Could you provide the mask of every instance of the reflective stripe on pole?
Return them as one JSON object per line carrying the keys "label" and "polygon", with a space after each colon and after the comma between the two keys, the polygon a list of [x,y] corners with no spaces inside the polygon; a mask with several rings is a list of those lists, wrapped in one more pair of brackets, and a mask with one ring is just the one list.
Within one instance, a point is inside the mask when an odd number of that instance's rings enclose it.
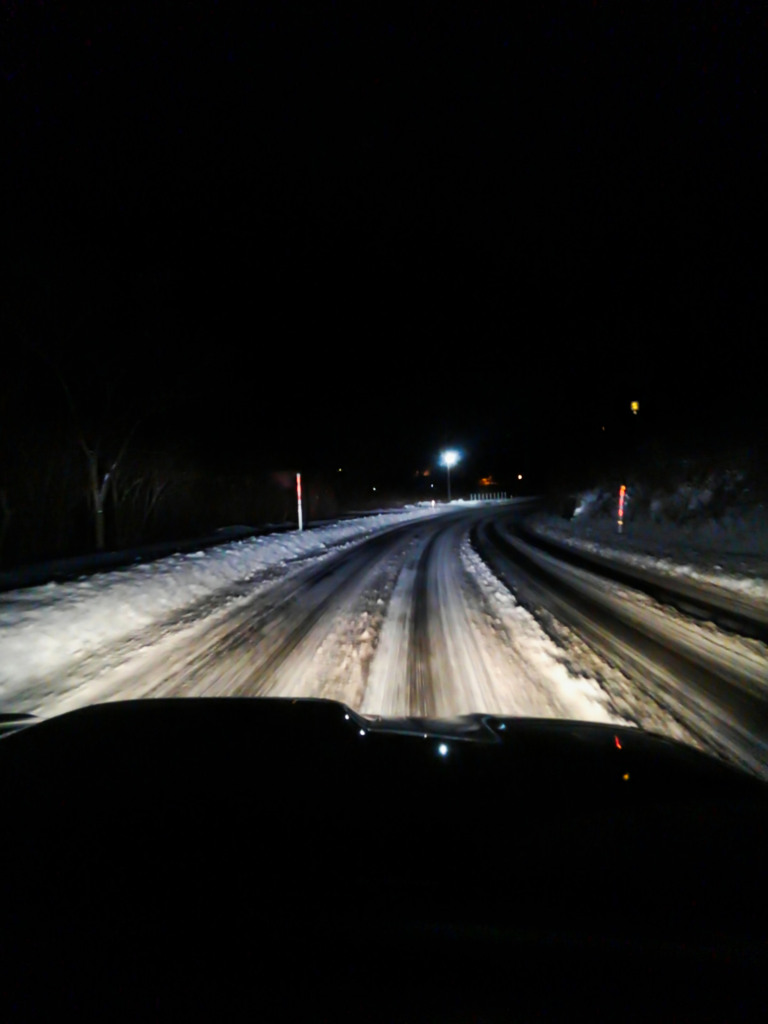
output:
{"label": "reflective stripe on pole", "polygon": [[301,474],[297,472],[296,477],[297,502],[298,512],[298,526],[299,532],[303,530],[302,494],[301,487]]}
{"label": "reflective stripe on pole", "polygon": [[618,520],[618,532],[623,533],[624,514],[624,510],[626,489],[626,485],[621,485],[619,493]]}

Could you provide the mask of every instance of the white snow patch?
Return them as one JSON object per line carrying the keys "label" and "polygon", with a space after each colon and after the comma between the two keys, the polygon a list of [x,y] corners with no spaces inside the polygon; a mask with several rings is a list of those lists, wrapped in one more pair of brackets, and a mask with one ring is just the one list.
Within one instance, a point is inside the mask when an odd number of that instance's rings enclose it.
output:
{"label": "white snow patch", "polygon": [[420,509],[389,513],[334,523],[315,530],[267,535],[228,543],[204,551],[174,555],[151,563],[95,575],[72,582],[39,586],[0,594],[0,702],[7,707],[18,691],[31,681],[49,678],[53,684],[71,663],[109,645],[128,638],[202,600],[221,593],[271,567],[280,567],[301,558],[318,555],[336,546],[361,540],[372,534],[402,523],[439,514],[439,510]]}
{"label": "white snow patch", "polygon": [[607,694],[596,679],[586,675],[574,675],[563,662],[562,653],[529,612],[518,604],[513,595],[503,586],[466,540],[461,549],[461,558],[464,566],[485,598],[487,609],[486,619],[474,622],[484,635],[481,644],[482,652],[491,662],[500,713],[535,717],[560,718],[627,725],[633,724],[616,713]]}
{"label": "white snow patch", "polygon": [[[695,561],[691,560],[691,553],[677,537],[677,547],[670,537],[671,529],[667,527],[636,529],[619,536],[615,524],[591,523],[588,528],[589,535],[577,534],[571,524],[548,516],[541,515],[527,519],[526,525],[541,536],[565,544],[574,549],[602,556],[628,566],[642,568],[662,576],[682,578],[735,593],[754,601],[768,602],[768,580],[752,575],[740,574],[734,566],[735,559],[732,552],[723,552],[713,548],[705,559],[700,549],[696,550]],[[650,553],[654,547],[665,555]],[[723,567],[730,562],[730,568]]]}

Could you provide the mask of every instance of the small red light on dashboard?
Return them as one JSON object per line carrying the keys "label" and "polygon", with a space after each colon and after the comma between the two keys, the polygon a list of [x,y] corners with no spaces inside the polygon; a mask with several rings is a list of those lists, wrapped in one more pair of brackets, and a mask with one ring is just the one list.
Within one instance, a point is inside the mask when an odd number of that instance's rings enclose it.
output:
{"label": "small red light on dashboard", "polygon": [[615,739],[615,744],[617,749],[622,749],[622,746],[618,736],[617,735],[613,738]]}

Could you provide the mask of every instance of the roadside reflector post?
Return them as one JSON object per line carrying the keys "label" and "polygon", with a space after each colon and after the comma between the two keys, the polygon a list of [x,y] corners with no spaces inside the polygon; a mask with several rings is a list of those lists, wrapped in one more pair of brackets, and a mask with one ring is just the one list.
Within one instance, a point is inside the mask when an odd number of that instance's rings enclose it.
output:
{"label": "roadside reflector post", "polygon": [[297,509],[298,507],[298,531],[303,531],[303,518],[302,501],[301,478],[301,474],[297,472],[296,477]]}
{"label": "roadside reflector post", "polygon": [[624,513],[626,486],[622,484],[619,491],[618,515],[617,524],[619,533],[623,532]]}

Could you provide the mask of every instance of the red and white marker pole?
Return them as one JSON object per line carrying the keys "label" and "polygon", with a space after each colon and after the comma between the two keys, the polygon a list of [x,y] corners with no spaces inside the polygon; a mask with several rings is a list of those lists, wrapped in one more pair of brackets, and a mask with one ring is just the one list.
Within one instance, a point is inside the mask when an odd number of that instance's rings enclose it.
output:
{"label": "red and white marker pole", "polygon": [[618,532],[623,533],[624,510],[626,487],[625,485],[621,485],[619,492],[618,517]]}
{"label": "red and white marker pole", "polygon": [[298,526],[299,532],[303,530],[302,494],[301,485],[301,474],[297,472],[296,477],[297,507],[298,507]]}

